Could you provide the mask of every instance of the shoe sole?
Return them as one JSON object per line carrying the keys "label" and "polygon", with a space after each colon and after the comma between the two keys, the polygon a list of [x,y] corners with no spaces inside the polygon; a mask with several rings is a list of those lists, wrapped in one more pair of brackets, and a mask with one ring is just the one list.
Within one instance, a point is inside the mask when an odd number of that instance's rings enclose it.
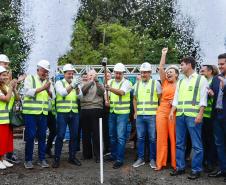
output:
{"label": "shoe sole", "polygon": [[151,169],[156,169],[158,167],[150,165]]}
{"label": "shoe sole", "polygon": [[33,169],[35,167],[28,167],[24,166],[26,170],[27,169]]}
{"label": "shoe sole", "polygon": [[131,165],[135,168],[137,168],[143,165],[145,165],[145,162],[142,163],[138,165]]}

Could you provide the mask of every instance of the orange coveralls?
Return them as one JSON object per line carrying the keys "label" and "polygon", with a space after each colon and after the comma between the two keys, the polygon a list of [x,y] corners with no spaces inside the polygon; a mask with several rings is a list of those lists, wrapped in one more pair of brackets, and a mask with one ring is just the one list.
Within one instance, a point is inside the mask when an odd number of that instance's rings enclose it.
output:
{"label": "orange coveralls", "polygon": [[171,153],[171,165],[175,170],[176,168],[176,143],[175,126],[176,118],[175,114],[173,120],[169,120],[169,116],[172,105],[170,104],[172,103],[176,87],[176,85],[165,80],[162,84],[162,95],[160,105],[158,108],[156,118],[157,141],[157,148],[156,159],[157,171],[159,168],[159,170],[164,166],[166,166],[168,153],[168,135],[170,139]]}

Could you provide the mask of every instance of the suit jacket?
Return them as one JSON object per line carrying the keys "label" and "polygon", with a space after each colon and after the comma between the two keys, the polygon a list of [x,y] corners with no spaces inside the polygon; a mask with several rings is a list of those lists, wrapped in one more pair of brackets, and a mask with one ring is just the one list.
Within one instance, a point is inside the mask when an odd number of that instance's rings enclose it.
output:
{"label": "suit jacket", "polygon": [[[214,77],[210,86],[211,89],[213,90],[214,94],[212,108],[212,118],[215,118],[216,114],[216,104],[218,96],[219,91],[220,81],[218,78],[218,76],[222,76],[223,78],[223,74],[220,74]],[[226,85],[225,83],[223,90],[222,88],[223,94],[223,103],[222,101],[223,107],[223,112],[225,119],[226,117]]]}

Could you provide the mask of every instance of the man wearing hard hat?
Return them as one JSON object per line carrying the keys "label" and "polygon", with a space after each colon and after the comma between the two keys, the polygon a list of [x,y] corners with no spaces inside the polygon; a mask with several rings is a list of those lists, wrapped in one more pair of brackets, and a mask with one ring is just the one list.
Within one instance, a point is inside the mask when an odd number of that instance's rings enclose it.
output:
{"label": "man wearing hard hat", "polygon": [[108,86],[107,84],[106,88],[110,93],[109,92],[110,98],[110,103],[109,126],[109,130],[110,142],[111,154],[108,158],[107,160],[110,161],[115,161],[113,168],[115,169],[119,168],[123,165],[126,141],[127,125],[129,117],[130,109],[130,93],[132,86],[131,82],[124,78],[123,72],[125,71],[125,66],[121,63],[117,63],[114,67],[114,79],[108,81]]}
{"label": "man wearing hard hat", "polygon": [[45,159],[46,139],[47,122],[48,108],[48,102],[49,98],[54,98],[55,94],[52,86],[48,79],[48,75],[50,70],[50,63],[46,60],[40,60],[37,65],[37,75],[31,75],[27,76],[24,82],[24,91],[23,110],[25,125],[25,142],[26,140],[25,149],[25,162],[24,164],[25,168],[29,169],[33,168],[32,160],[33,160],[34,139],[37,137],[39,146],[39,160],[38,164],[43,168],[49,167]]}
{"label": "man wearing hard hat", "polygon": [[150,153],[150,167],[154,169],[156,168],[156,113],[158,105],[158,101],[160,97],[161,93],[161,86],[159,82],[155,80],[151,79],[151,74],[152,70],[151,65],[147,61],[140,66],[141,78],[142,80],[137,82],[134,86],[134,97],[133,101],[134,107],[134,118],[136,119],[137,141],[137,149],[138,159],[133,165],[134,168],[138,167],[145,164],[144,159],[145,136],[148,132],[149,147]]}
{"label": "man wearing hard hat", "polygon": [[57,81],[55,86],[56,88],[56,101],[57,123],[57,135],[55,143],[55,154],[54,161],[52,167],[54,168],[58,168],[60,164],[60,160],[63,143],[63,141],[65,134],[67,126],[68,125],[70,133],[69,151],[69,155],[68,162],[74,165],[81,166],[81,165],[80,161],[76,158],[76,151],[78,143],[77,139],[78,137],[79,117],[78,112],[78,108],[77,99],[81,97],[82,93],[81,89],[79,85],[81,83],[81,79],[77,77],[78,78],[74,78],[75,72],[74,68],[71,64],[67,64],[63,66],[64,78],[65,79]]}

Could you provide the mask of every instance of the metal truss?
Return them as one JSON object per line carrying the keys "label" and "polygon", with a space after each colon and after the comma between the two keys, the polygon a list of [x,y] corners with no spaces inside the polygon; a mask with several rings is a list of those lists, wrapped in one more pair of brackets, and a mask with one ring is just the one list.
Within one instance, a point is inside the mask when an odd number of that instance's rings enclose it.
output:
{"label": "metal truss", "polygon": [[[96,71],[99,75],[103,75],[104,71],[104,69],[102,65],[74,65],[74,66],[76,73],[77,74],[81,75],[85,73],[86,73],[92,69],[96,70]],[[129,76],[134,75],[136,75],[140,73],[139,68],[140,68],[140,64],[128,64],[130,65],[125,65],[125,75]],[[158,65],[152,65],[152,73],[158,73],[158,69],[157,71]],[[114,65],[107,65],[107,70],[112,73],[114,68]],[[62,73],[62,70],[63,66],[58,66],[58,70],[57,74]],[[166,67],[168,66],[167,64]]]}

